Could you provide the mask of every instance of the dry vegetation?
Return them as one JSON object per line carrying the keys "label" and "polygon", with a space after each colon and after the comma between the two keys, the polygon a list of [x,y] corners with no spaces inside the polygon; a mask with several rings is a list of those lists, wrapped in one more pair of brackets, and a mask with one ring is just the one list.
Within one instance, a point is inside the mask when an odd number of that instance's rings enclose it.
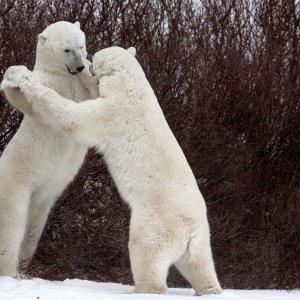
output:
{"label": "dry vegetation", "polygon": [[[201,0],[198,7],[189,0],[128,0],[124,1],[98,0],[61,1],[47,0],[2,0],[0,7],[0,76],[9,65],[24,64],[33,68],[37,35],[49,24],[58,20],[79,21],[87,37],[88,50],[93,53],[102,48],[113,45],[136,47],[139,59],[157,95],[166,117],[190,163],[207,203],[212,235],[212,245],[218,273],[223,286],[234,288],[300,288],[300,123],[300,75],[299,13],[294,1],[256,0]],[[53,209],[39,247],[28,271],[29,275],[52,279],[77,278],[128,283],[132,281],[127,247],[129,210],[121,200],[101,158],[91,151],[80,173]],[[22,115],[9,106],[1,94],[0,105],[0,154],[16,131],[22,119]],[[169,283],[174,286],[186,285],[174,269],[169,276]]]}

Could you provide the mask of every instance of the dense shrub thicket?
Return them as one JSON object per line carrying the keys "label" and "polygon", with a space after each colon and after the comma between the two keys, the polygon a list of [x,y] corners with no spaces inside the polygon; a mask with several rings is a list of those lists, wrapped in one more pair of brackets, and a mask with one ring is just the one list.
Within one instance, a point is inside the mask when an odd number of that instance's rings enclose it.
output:
{"label": "dense shrub thicket", "polygon": [[[2,0],[0,7],[0,66],[1,78],[8,65],[23,64],[33,69],[37,36],[48,24],[59,20],[80,21],[82,30],[86,33],[88,49],[91,54],[102,48],[113,45],[137,47],[138,57],[157,95],[168,122],[184,151],[196,177],[207,204],[212,236],[212,246],[219,278],[224,287],[237,288],[300,288],[300,131],[300,88],[299,65],[300,61],[299,26],[300,15],[295,1],[255,0],[176,0],[77,0]],[[127,246],[129,217],[129,210],[121,200],[101,158],[91,150],[83,167],[74,181],[61,197],[51,213],[37,252],[28,270],[29,275],[52,279],[77,278],[128,283],[132,282]],[[0,154],[16,131],[23,116],[7,104],[2,94],[0,100]],[[172,270],[168,282],[174,286],[186,285],[180,275]]]}

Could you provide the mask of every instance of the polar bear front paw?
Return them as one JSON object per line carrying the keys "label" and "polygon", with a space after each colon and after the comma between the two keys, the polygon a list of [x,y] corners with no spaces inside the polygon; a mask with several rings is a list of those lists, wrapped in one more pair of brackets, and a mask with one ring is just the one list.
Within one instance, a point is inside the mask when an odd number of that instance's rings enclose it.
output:
{"label": "polar bear front paw", "polygon": [[32,72],[28,70],[25,66],[12,66],[8,68],[4,75],[4,78],[5,82],[10,82],[10,85],[13,86],[18,87],[22,89],[22,86],[32,80],[33,80],[33,76]]}

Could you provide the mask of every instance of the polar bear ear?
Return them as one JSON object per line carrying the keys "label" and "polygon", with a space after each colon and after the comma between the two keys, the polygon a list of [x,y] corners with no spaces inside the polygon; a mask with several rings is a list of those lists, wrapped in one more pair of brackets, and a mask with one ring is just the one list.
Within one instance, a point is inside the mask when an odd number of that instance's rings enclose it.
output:
{"label": "polar bear ear", "polygon": [[133,47],[128,48],[127,50],[131,55],[135,57],[136,55],[136,49]]}
{"label": "polar bear ear", "polygon": [[79,29],[80,29],[80,23],[81,22],[77,21],[73,24]]}
{"label": "polar bear ear", "polygon": [[42,33],[38,35],[39,42],[40,41],[43,43],[47,40],[48,36],[44,33]]}

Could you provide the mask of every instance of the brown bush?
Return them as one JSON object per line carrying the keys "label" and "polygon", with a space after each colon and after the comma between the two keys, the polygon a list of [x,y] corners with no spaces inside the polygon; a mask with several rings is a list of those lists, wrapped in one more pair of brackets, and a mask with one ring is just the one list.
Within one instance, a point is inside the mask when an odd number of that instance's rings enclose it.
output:
{"label": "brown bush", "polygon": [[[187,156],[207,203],[212,235],[212,245],[217,269],[222,285],[229,288],[300,288],[300,194],[299,190],[300,134],[299,15],[295,1],[251,0],[200,0],[198,5],[189,0],[144,0],[111,1],[107,0],[68,1],[10,0],[0,4],[1,75],[9,65],[24,64],[33,68],[37,34],[50,23],[60,20],[79,21],[86,34],[89,51],[93,53],[102,48],[113,45],[136,47],[139,59],[157,95],[169,124]],[[128,283],[132,282],[127,248],[129,211],[121,200],[101,158],[90,150],[83,168],[53,209],[38,249],[28,271],[29,275],[52,279],[77,278]],[[0,154],[16,131],[21,121],[21,114],[9,106],[2,95],[0,102]],[[181,277],[172,270],[168,282],[173,286],[186,285]]]}

